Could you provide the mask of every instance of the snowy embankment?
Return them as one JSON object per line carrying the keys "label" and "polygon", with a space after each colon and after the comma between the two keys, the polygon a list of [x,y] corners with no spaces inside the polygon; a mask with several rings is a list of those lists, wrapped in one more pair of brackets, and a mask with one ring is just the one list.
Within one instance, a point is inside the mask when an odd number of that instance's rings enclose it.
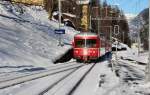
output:
{"label": "snowy embankment", "polygon": [[[145,75],[146,65],[148,62],[148,52],[140,53],[138,55],[138,49],[132,49],[128,47],[128,46],[121,43],[119,47],[126,47],[127,50],[125,51],[121,51],[117,52],[118,61],[120,66],[120,69],[118,70],[122,76],[122,77],[124,81],[128,81],[128,83],[126,83],[126,85],[128,84],[129,87],[126,87],[128,91],[126,92],[129,93],[124,95],[128,95],[130,93],[135,93],[132,95],[149,95],[150,93],[150,83],[146,83],[145,79]],[[113,59],[116,62],[115,56],[114,54]],[[116,52],[113,53],[116,54]],[[141,64],[136,64],[139,63]]]}
{"label": "snowy embankment", "polygon": [[[23,5],[18,5],[12,4],[8,2],[0,1],[0,67],[2,68],[0,72],[4,71],[2,72],[9,71],[9,69],[35,67],[44,67],[52,65],[53,61],[59,56],[65,53],[71,46],[64,46],[62,47],[58,46],[58,37],[59,36],[54,33],[54,29],[58,28],[58,22],[51,21],[48,19],[48,15],[46,11],[41,7],[33,6],[28,7]],[[71,40],[76,31],[71,28],[67,27],[62,27],[66,29],[66,33],[67,34],[63,35],[63,40],[66,42],[71,42]]]}
{"label": "snowy embankment", "polygon": [[138,54],[137,51],[131,50],[133,51],[123,51],[118,53],[118,55],[124,57],[122,58],[127,59],[139,62],[140,63],[147,64],[148,62],[148,53],[142,53]]}
{"label": "snowy embankment", "polygon": [[[119,51],[117,54],[118,56],[124,58],[124,59],[128,59],[134,61],[138,61],[136,62],[147,64],[148,62],[148,52],[143,53],[139,53],[138,55],[138,49],[132,49],[130,48],[126,45],[122,43],[119,43],[117,47],[118,47],[118,49],[122,48],[126,48],[128,50],[123,51]],[[115,47],[115,45],[112,46]]]}

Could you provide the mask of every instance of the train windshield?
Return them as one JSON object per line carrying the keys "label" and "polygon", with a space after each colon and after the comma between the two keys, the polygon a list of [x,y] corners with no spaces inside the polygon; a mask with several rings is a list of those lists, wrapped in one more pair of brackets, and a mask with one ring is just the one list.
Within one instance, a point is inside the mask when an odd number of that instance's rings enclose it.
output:
{"label": "train windshield", "polygon": [[96,46],[96,39],[86,39],[86,47],[91,48],[97,47]]}
{"label": "train windshield", "polygon": [[77,48],[84,48],[82,47],[92,48],[96,47],[96,39],[77,39],[75,42],[76,49]]}
{"label": "train windshield", "polygon": [[75,45],[78,49],[79,48],[85,47],[85,39],[78,39],[75,41]]}

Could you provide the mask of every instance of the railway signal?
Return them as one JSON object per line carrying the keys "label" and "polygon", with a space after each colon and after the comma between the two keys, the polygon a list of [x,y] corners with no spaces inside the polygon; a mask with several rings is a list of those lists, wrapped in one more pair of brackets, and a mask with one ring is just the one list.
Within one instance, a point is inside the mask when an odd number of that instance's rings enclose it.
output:
{"label": "railway signal", "polygon": [[[114,25],[114,31],[113,32],[116,37],[115,41],[114,45],[115,44],[116,51],[115,54],[115,59],[117,65],[118,63],[118,58],[117,54],[118,50],[117,52],[119,41],[117,40],[117,36],[118,36],[120,32],[119,31],[119,25]],[[114,69],[115,69],[115,68],[114,67]]]}
{"label": "railway signal", "polygon": [[119,35],[120,31],[119,30],[119,25],[115,25],[114,28],[114,35],[117,35],[115,36]]}

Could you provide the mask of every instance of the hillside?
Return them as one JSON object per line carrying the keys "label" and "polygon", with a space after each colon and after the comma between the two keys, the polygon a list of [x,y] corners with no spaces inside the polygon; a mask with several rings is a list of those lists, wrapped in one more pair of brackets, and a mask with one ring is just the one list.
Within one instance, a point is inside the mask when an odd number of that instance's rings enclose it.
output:
{"label": "hillside", "polygon": [[148,41],[148,26],[149,20],[148,22],[149,16],[149,12],[148,8],[146,9],[145,9],[136,16],[130,23],[130,33],[133,41],[134,39],[136,42],[138,35],[138,31],[140,31],[140,34],[139,32],[141,39],[141,43],[142,43],[145,50],[149,49],[148,48],[148,43],[147,45]]}
{"label": "hillside", "polygon": [[[58,47],[58,37],[59,36],[54,33],[54,29],[58,28],[58,22],[51,21],[48,19],[48,15],[46,11],[41,7],[35,6],[28,6],[12,4],[9,2],[4,1],[0,1],[0,45],[0,66],[8,66],[12,67],[21,66],[41,66],[43,67],[52,65],[54,60],[70,48],[72,48],[70,46]],[[67,27],[61,27],[66,30],[66,34],[64,35],[63,36],[63,41],[67,42],[71,42],[71,40],[74,34],[75,30],[71,28]]]}

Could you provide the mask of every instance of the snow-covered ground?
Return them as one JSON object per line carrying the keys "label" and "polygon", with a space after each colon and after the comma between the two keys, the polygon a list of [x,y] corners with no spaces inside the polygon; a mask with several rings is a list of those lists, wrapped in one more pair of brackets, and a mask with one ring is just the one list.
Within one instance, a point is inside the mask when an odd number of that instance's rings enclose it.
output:
{"label": "snow-covered ground", "polygon": [[[4,72],[15,71],[15,69],[29,68],[36,67],[45,67],[53,65],[53,61],[59,56],[65,53],[65,51],[72,47],[68,45],[66,45],[62,47],[58,47],[58,40],[59,36],[54,33],[54,29],[58,29],[58,22],[51,21],[48,19],[48,15],[46,11],[41,7],[35,6],[28,6],[11,4],[8,2],[0,1],[0,69],[1,67],[0,72]],[[66,43],[70,43],[72,39],[73,35],[77,32],[73,29],[68,27],[61,27],[66,30],[66,34],[62,36],[64,42]]]}
{"label": "snow-covered ground", "polygon": [[[39,71],[47,69],[53,66],[60,65],[58,64],[53,64],[53,61],[67,51],[72,46],[66,45],[62,47],[58,45],[58,40],[59,36],[54,33],[54,29],[58,29],[58,22],[54,21],[50,21],[48,18],[48,14],[41,7],[33,6],[27,6],[11,4],[8,2],[0,1],[0,80],[5,79],[7,74],[7,78],[12,77],[21,73],[22,74],[29,73],[35,71]],[[127,51],[123,51],[117,52],[118,58],[118,63],[116,63],[114,54],[112,61],[115,67],[115,71],[113,73],[110,63],[106,61],[98,63],[96,65],[83,80],[76,90],[73,94],[76,95],[150,95],[150,90],[149,85],[144,85],[145,69],[145,65],[137,64],[133,61],[125,60],[121,59],[121,56],[126,59],[130,59],[142,62],[147,63],[148,54],[140,54],[139,57],[135,51],[127,47]],[[58,77],[60,79],[74,70],[68,70],[70,71],[63,72],[42,78],[27,82],[4,89],[0,89],[0,95],[26,95],[27,92],[33,95],[38,95],[37,91],[43,90],[51,84],[53,85],[53,82],[59,81]],[[72,86],[72,83],[76,83],[73,79],[77,81],[79,76],[81,77],[81,72],[85,71],[92,65],[86,65],[81,69],[69,77],[73,81],[64,81],[60,88],[63,93],[63,85],[67,88]],[[66,34],[61,37],[65,43],[70,43],[72,39],[74,34],[78,32],[73,29],[68,27],[61,27],[66,29]],[[67,86],[64,84],[69,84]]]}
{"label": "snow-covered ground", "polygon": [[122,43],[121,42],[118,46],[118,48],[124,47],[128,50],[124,51],[119,51],[121,52],[117,53],[118,57],[124,57],[122,58],[127,59],[139,62],[140,63],[147,64],[148,62],[148,52],[142,52],[144,53],[139,52],[138,54],[138,49],[136,48],[130,48],[126,45]]}
{"label": "snow-covered ground", "polygon": [[[119,90],[118,94],[109,94],[112,95],[150,95],[150,87],[149,83],[146,83],[145,78],[145,74],[146,66],[148,62],[148,52],[139,53],[138,55],[138,49],[132,49],[130,48],[126,45],[122,43],[119,43],[117,47],[118,47],[118,49],[124,48],[128,49],[126,50],[115,52],[116,51],[111,52],[113,53],[112,61],[114,64],[114,68],[117,75],[118,77],[119,75]],[[113,45],[114,47],[117,45]],[[112,88],[115,89],[117,88]]]}
{"label": "snow-covered ground", "polygon": [[[135,64],[129,61],[123,60],[120,59],[117,64],[115,63],[115,71],[113,72],[111,67],[108,61],[106,61],[96,64],[96,66],[95,66],[78,86],[75,90],[73,94],[74,95],[148,95],[150,94],[149,90],[150,91],[149,85],[146,86],[144,83],[144,73],[143,69],[140,68],[138,64]],[[64,94],[71,90],[72,88],[72,87],[76,82],[76,81],[80,80],[81,75],[92,65],[90,64],[84,66],[78,70],[74,72],[73,70],[69,70],[65,72],[63,72],[49,76],[38,79],[31,81],[27,82],[14,86],[0,90],[0,95],[27,95],[25,94],[32,95],[37,95],[49,87],[49,85],[55,86],[49,90],[46,94],[41,94],[44,95],[71,95],[69,94]],[[62,80],[62,82],[60,81],[60,83],[53,85],[56,81],[59,81],[59,79],[63,77],[73,71],[73,74]],[[116,61],[115,60],[111,60],[114,62]],[[49,93],[54,93],[52,94]]]}

